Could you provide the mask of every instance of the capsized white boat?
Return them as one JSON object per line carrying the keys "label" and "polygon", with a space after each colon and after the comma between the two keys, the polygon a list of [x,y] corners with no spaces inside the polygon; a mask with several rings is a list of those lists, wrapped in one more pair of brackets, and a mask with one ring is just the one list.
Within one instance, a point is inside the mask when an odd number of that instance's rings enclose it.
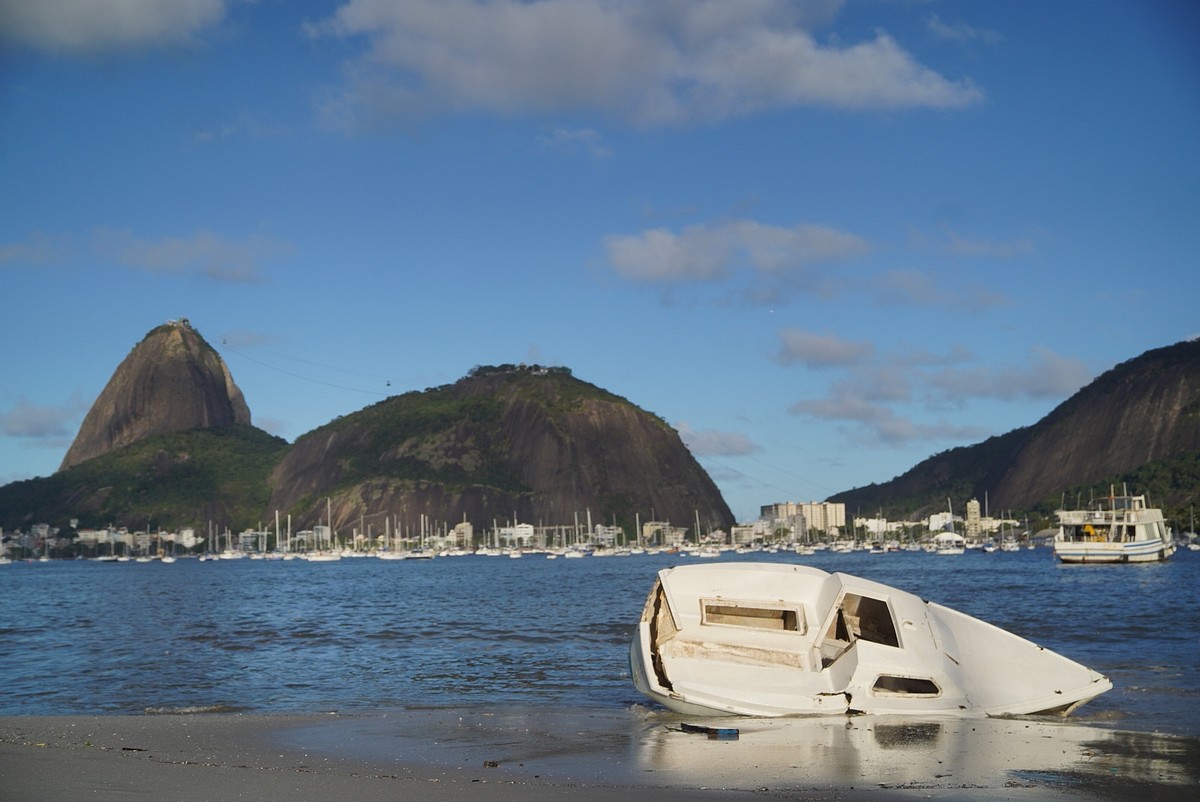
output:
{"label": "capsized white boat", "polygon": [[883,584],[842,573],[829,573],[809,566],[767,563],[692,564],[660,571],[647,600],[630,652],[632,678],[638,690],[670,709],[689,715],[746,715],[757,716],[911,713],[957,716],[1064,715],[1113,686],[1105,676],[991,624]]}
{"label": "capsized white boat", "polygon": [[1099,501],[1090,509],[1057,511],[1059,530],[1054,542],[1054,553],[1059,560],[1066,563],[1105,563],[1150,562],[1168,559],[1176,550],[1161,509],[1147,507],[1145,496],[1113,495]]}

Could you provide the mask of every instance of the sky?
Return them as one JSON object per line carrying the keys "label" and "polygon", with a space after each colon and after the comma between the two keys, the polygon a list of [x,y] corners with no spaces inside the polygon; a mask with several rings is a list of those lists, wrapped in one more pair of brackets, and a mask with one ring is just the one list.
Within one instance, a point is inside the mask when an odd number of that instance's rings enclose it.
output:
{"label": "sky", "polygon": [[1142,353],[1200,335],[1200,54],[1200,6],[1191,2],[842,0],[0,0],[0,403],[0,484],[55,472],[90,407],[122,359],[156,325],[185,317],[225,359],[259,427],[289,440],[392,395],[455,382],[477,365],[522,363],[560,366],[670,422],[717,484],[738,520],[754,520],[762,504],[813,500],[900,475],[930,455],[1033,424],[1101,373]]}

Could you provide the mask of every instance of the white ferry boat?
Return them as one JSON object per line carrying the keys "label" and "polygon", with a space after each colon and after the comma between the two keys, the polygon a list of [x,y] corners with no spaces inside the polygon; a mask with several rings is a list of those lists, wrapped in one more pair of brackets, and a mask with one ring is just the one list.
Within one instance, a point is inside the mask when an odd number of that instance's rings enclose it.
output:
{"label": "white ferry boat", "polygon": [[1145,496],[1111,495],[1095,504],[1090,510],[1058,510],[1059,530],[1054,542],[1054,554],[1063,563],[1112,563],[1161,561],[1169,558],[1176,550],[1161,509],[1147,507]]}
{"label": "white ferry boat", "polygon": [[809,566],[767,563],[691,564],[660,571],[646,603],[629,652],[634,686],[655,701],[685,715],[787,716],[792,715],[905,714],[960,717],[1067,713],[1113,686],[1105,676],[1003,629],[887,585],[840,573],[829,573]]}

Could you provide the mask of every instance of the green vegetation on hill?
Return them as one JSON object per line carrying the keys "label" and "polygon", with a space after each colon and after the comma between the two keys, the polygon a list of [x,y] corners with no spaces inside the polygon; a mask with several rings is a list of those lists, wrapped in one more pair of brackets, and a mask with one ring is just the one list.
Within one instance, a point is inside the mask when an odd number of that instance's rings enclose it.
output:
{"label": "green vegetation on hill", "polygon": [[1092,498],[1106,497],[1112,489],[1120,496],[1127,490],[1130,494],[1146,496],[1150,504],[1163,510],[1164,515],[1176,530],[1186,529],[1190,524],[1191,513],[1200,500],[1200,453],[1191,453],[1176,458],[1151,462],[1130,471],[1112,476],[1089,485],[1074,486],[1066,489],[1060,494],[1043,500],[1030,512],[1048,517],[1057,509],[1063,506],[1074,508],[1078,505],[1086,506]]}
{"label": "green vegetation on hill", "polygon": [[639,514],[686,520],[699,516],[713,528],[729,527],[733,519],[718,490],[669,425],[617,395],[574,377],[568,369],[533,365],[476,366],[469,375],[453,383],[398,395],[337,419],[298,438],[272,473],[270,507],[290,512],[303,526],[331,516],[335,522],[360,521],[386,511],[409,526],[424,518],[440,521],[469,521],[479,528],[507,519],[565,523],[587,510],[595,519],[624,525],[632,532]]}
{"label": "green vegetation on hill", "polygon": [[155,436],[87,461],[49,477],[16,482],[0,488],[0,526],[9,529],[42,522],[65,528],[72,517],[83,527],[114,525],[143,529],[204,528],[210,520],[219,525],[241,525],[260,516],[268,500],[267,474],[287,449],[287,442],[250,426],[234,426],[218,429],[201,429]]}
{"label": "green vegetation on hill", "polygon": [[564,367],[544,367],[537,365],[503,365],[499,366],[476,366],[468,375],[468,379],[501,376],[507,391],[513,396],[541,403],[551,415],[576,409],[583,400],[595,400],[628,403],[627,399],[574,377],[569,369]]}
{"label": "green vegetation on hill", "polygon": [[[503,460],[503,456],[487,438],[494,432],[505,406],[493,397],[457,397],[445,391],[435,391],[425,394],[411,396],[379,411],[380,415],[363,420],[370,429],[370,441],[366,448],[352,455],[345,478],[353,483],[378,475],[385,475],[396,479],[432,482],[454,489],[469,484],[486,484],[503,490],[520,491],[525,489]],[[417,443],[407,454],[392,457],[387,453],[398,444]]]}
{"label": "green vegetation on hill", "polygon": [[362,445],[344,458],[338,485],[350,487],[370,478],[384,477],[405,482],[430,482],[456,490],[467,485],[486,485],[511,494],[530,492],[513,469],[508,456],[509,443],[500,440],[501,420],[513,398],[529,401],[541,408],[548,419],[554,420],[557,414],[577,409],[585,399],[624,400],[595,386],[572,377],[568,369],[505,365],[474,368],[467,379],[460,382],[395,396],[318,428],[304,438],[343,431],[351,425],[365,433]]}
{"label": "green vegetation on hill", "polygon": [[[974,446],[953,449],[931,457],[904,475],[924,478],[926,483],[905,483],[901,477],[883,485],[870,485],[833,496],[830,500],[847,503],[848,514],[872,515],[879,511],[893,520],[915,520],[946,509],[946,498],[954,499],[957,513],[962,514],[959,505],[972,498],[984,501],[976,489],[984,480],[990,465],[1001,459],[1011,443],[1005,441],[1025,430],[1017,430]],[[1162,509],[1166,518],[1178,530],[1188,528],[1193,508],[1200,503],[1200,453],[1189,453],[1179,457],[1151,462],[1130,471],[1111,475],[1090,484],[1071,486],[1022,510],[991,510],[992,514],[1028,516],[1036,529],[1051,525],[1055,511],[1063,507],[1087,506],[1090,500],[1108,495],[1110,490],[1146,496],[1151,505]]]}
{"label": "green vegetation on hill", "polygon": [[1004,464],[1026,434],[1027,429],[1017,429],[1002,435],[992,437],[976,445],[954,448],[929,457],[903,475],[883,484],[873,484],[834,495],[829,500],[846,504],[848,514],[874,515],[879,511],[894,520],[906,520],[925,517],[935,512],[947,510],[947,498],[960,503],[975,496],[976,489],[995,466]]}

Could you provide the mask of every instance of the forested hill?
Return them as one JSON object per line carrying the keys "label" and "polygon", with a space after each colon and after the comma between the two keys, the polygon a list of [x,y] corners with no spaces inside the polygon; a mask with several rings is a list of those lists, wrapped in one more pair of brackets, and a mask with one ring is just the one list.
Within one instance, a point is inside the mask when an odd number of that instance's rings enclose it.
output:
{"label": "forested hill", "polygon": [[335,522],[388,512],[411,519],[415,513],[451,523],[464,519],[490,528],[495,520],[566,524],[590,516],[594,524],[620,523],[630,534],[636,519],[669,521],[678,526],[692,526],[697,516],[705,529],[731,527],[733,517],[719,490],[667,423],[620,397],[575,377],[567,369],[511,365],[478,369],[454,384],[394,397],[320,427],[298,439],[271,475],[271,507],[294,510],[307,522],[324,514],[329,498]]}
{"label": "forested hill", "polygon": [[947,498],[962,502],[970,498],[987,499],[991,510],[1052,510],[1066,496],[1127,484],[1131,492],[1148,494],[1154,502],[1177,512],[1195,503],[1200,492],[1200,340],[1191,340],[1147,352],[1104,373],[1036,423],[967,447],[956,448],[930,457],[889,482],[874,484],[837,494],[829,500],[847,503],[848,510],[881,511],[894,517],[918,516],[946,508]]}

